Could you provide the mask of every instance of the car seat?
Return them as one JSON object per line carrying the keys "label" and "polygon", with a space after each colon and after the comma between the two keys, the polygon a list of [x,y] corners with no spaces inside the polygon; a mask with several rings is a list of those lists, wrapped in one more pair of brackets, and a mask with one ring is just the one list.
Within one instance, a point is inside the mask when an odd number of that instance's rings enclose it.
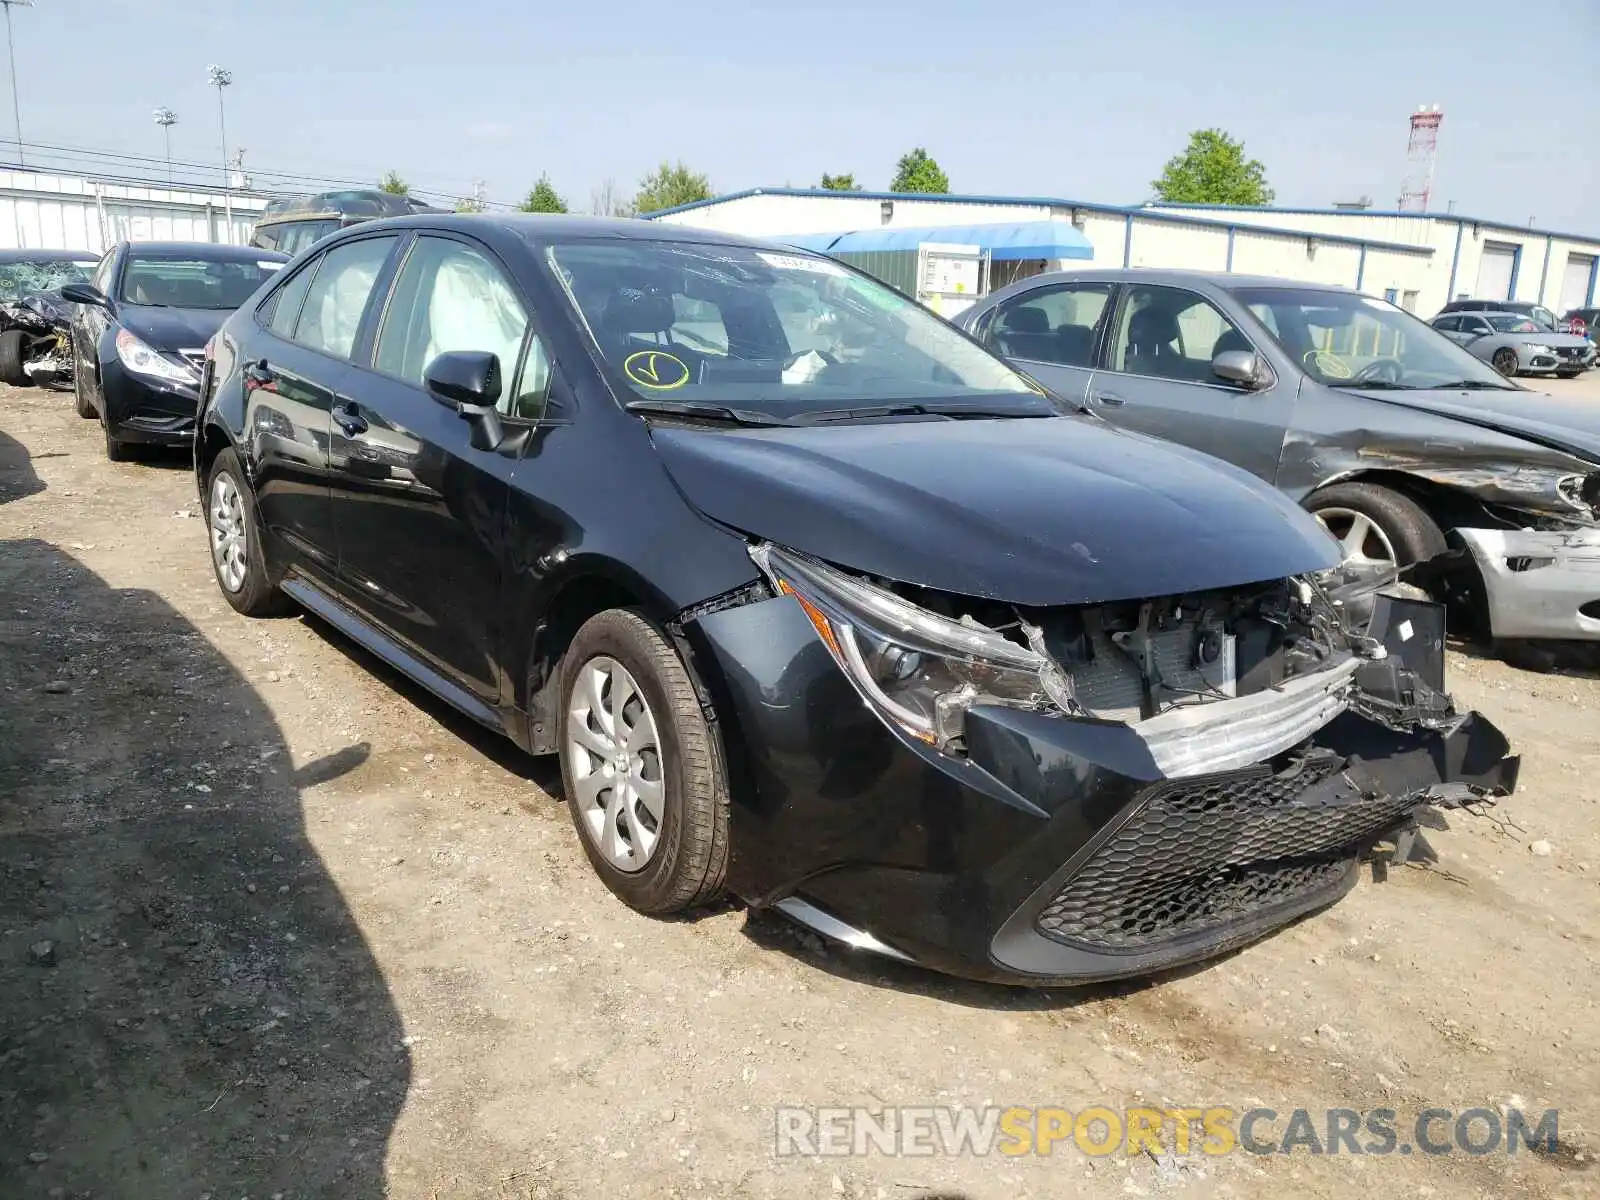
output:
{"label": "car seat", "polygon": [[1001,315],[1000,324],[996,332],[996,340],[1003,353],[1008,356],[1035,360],[1054,361],[1058,350],[1058,344],[1045,311],[1037,307],[1025,305],[1008,310]]}

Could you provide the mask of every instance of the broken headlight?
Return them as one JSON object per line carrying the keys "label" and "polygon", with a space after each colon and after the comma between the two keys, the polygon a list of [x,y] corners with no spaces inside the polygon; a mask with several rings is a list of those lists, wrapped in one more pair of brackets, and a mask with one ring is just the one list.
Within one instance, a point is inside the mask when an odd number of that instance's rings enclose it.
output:
{"label": "broken headlight", "polygon": [[1030,707],[1048,702],[1042,676],[1048,663],[1034,651],[977,622],[947,618],[910,603],[888,591],[804,556],[769,544],[757,544],[749,553],[779,592],[796,597],[827,648],[872,709],[885,721],[923,742],[944,748],[963,734],[965,712],[975,703],[994,703]]}

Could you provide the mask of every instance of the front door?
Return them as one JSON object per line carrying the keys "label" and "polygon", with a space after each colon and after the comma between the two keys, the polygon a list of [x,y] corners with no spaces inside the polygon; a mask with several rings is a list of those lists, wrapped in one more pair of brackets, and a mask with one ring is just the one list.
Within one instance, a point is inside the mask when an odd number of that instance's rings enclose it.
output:
{"label": "front door", "polygon": [[1105,369],[1096,373],[1089,389],[1089,406],[1114,424],[1197,449],[1241,467],[1275,485],[1287,425],[1291,418],[1298,378],[1279,379],[1265,389],[1252,391],[1218,378],[1210,367],[1215,356],[1229,350],[1260,351],[1210,300],[1184,288],[1141,284],[1122,287],[1106,348]]}
{"label": "front door", "polygon": [[503,269],[481,245],[454,236],[427,234],[415,238],[396,276],[367,364],[355,367],[333,409],[331,466],[343,592],[366,616],[432,668],[492,707],[501,701],[500,663],[505,522],[510,482],[524,439],[513,436],[499,449],[474,445],[472,424],[425,391],[426,368],[440,353],[471,350],[497,354],[505,382],[498,406],[513,433],[538,413],[550,373],[541,346],[530,333],[529,308]]}

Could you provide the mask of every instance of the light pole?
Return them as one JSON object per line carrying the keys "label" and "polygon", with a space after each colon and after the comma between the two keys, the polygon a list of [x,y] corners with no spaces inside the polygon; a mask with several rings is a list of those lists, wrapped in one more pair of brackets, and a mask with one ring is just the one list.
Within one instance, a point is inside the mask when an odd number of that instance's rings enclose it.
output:
{"label": "light pole", "polygon": [[230,171],[227,152],[224,97],[224,89],[233,83],[232,72],[214,64],[208,67],[209,83],[217,88],[219,104],[219,124],[221,139],[225,209],[227,225],[225,241],[231,245],[233,238],[233,221],[231,205],[231,190]]}
{"label": "light pole", "polygon": [[163,129],[169,188],[173,181],[172,161],[170,143],[170,127],[178,122],[177,116],[172,109],[162,106],[154,109],[154,121]]}
{"label": "light pole", "polygon": [[35,0],[0,0],[5,7],[8,47],[16,133],[17,137],[19,166],[25,166],[25,158],[22,131],[20,120],[20,108],[12,26],[12,10],[13,6],[32,7]]}

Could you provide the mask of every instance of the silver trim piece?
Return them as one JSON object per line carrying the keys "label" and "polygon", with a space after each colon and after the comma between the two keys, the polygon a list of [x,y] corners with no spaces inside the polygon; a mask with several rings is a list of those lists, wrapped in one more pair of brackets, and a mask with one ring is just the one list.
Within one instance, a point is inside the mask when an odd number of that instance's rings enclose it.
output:
{"label": "silver trim piece", "polygon": [[867,951],[902,961],[913,962],[909,956],[884,943],[868,932],[857,929],[824,912],[808,902],[796,896],[791,896],[777,902],[773,907],[815,932],[856,949]]}

